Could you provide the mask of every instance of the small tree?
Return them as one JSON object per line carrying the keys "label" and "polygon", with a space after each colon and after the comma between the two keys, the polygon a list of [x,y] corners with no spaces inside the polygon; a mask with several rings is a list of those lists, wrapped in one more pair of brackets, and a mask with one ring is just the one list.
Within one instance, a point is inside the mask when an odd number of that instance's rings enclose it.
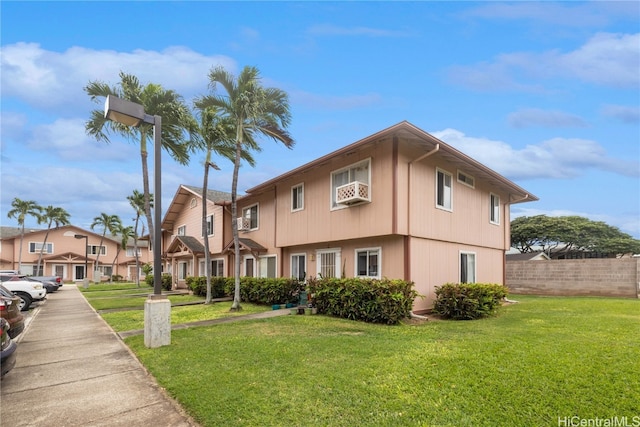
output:
{"label": "small tree", "polygon": [[23,245],[25,222],[27,216],[32,216],[41,222],[41,217],[42,207],[32,200],[22,200],[18,198],[14,198],[11,204],[12,208],[7,214],[7,218],[16,218],[21,230],[20,235],[20,240],[18,258],[18,269],[21,273],[22,268],[21,263],[21,258]]}
{"label": "small tree", "polygon": [[70,224],[69,218],[70,216],[66,210],[60,207],[54,207],[50,205],[42,209],[42,213],[39,222],[47,223],[47,229],[42,247],[38,258],[37,269],[37,275],[41,275],[41,263],[44,251],[52,225],[55,224],[55,229],[61,226]]}
{"label": "small tree", "polygon": [[99,260],[103,243],[107,232],[113,235],[122,227],[122,223],[120,219],[117,215],[110,215],[103,212],[99,216],[95,217],[90,227],[93,231],[97,226],[101,226],[103,230],[98,248],[95,265],[95,269],[97,270],[99,266]]}

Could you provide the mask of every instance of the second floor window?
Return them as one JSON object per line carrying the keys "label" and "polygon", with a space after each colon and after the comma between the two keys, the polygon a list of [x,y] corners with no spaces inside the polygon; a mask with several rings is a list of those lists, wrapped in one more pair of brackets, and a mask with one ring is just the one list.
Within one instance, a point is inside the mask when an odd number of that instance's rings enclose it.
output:
{"label": "second floor window", "polygon": [[214,235],[214,215],[212,214],[210,215],[208,215],[206,221],[207,231],[207,235],[209,236]]}
{"label": "second floor window", "polygon": [[184,225],[179,227],[178,227],[177,231],[177,235],[182,236],[186,235],[186,226]]}
{"label": "second floor window", "polygon": [[141,256],[141,249],[139,248],[136,250],[133,248],[127,248],[126,251],[126,256],[129,257],[135,257],[137,252],[138,257],[139,256]]}
{"label": "second floor window", "polygon": [[291,190],[291,211],[298,211],[304,209],[304,184],[300,184],[295,186]]}
{"label": "second floor window", "polygon": [[436,206],[439,208],[451,211],[452,209],[452,175],[445,171],[438,169],[436,171]]}
{"label": "second floor window", "polygon": [[370,191],[368,187],[370,180],[370,159],[357,163],[331,173],[331,193],[332,209],[338,207],[337,192],[337,188],[351,183],[358,182],[367,186],[366,191],[366,199],[369,199]]}
{"label": "second floor window", "polygon": [[92,255],[96,255],[100,254],[101,255],[105,255],[106,253],[106,246],[90,245],[86,248],[88,249],[88,254]]}
{"label": "second floor window", "polygon": [[500,197],[494,194],[490,194],[490,222],[494,224],[499,224],[500,222]]}
{"label": "second floor window", "polygon": [[242,209],[242,218],[248,221],[248,229],[253,230],[258,228],[258,204]]}
{"label": "second floor window", "polygon": [[46,243],[46,245],[42,242],[29,242],[29,253],[40,253],[44,246],[43,254],[52,254],[53,252],[53,244],[51,243]]}

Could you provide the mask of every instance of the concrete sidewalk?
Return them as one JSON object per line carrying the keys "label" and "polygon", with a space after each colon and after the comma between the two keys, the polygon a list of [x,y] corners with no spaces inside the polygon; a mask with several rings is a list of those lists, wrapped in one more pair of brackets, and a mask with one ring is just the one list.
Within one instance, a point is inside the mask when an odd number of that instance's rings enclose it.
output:
{"label": "concrete sidewalk", "polygon": [[2,405],[0,411],[0,424],[8,426],[148,426],[198,426],[182,410],[177,403],[167,396],[128,348],[86,301],[75,285],[65,285],[57,292],[49,295],[20,337],[16,366],[0,381],[0,390]]}

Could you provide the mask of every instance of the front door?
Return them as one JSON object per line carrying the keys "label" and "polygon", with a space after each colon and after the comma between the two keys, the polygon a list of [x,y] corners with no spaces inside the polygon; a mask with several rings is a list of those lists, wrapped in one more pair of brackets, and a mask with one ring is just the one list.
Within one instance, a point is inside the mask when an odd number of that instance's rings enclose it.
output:
{"label": "front door", "polygon": [[84,265],[76,265],[75,268],[75,280],[83,280],[85,277]]}

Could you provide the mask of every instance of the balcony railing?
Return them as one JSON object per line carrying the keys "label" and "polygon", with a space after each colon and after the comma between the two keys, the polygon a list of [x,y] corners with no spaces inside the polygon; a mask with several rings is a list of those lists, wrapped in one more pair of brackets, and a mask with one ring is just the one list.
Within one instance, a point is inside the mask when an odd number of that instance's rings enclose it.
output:
{"label": "balcony railing", "polygon": [[356,181],[340,186],[336,188],[336,204],[351,205],[366,202],[370,202],[369,188],[368,184]]}

